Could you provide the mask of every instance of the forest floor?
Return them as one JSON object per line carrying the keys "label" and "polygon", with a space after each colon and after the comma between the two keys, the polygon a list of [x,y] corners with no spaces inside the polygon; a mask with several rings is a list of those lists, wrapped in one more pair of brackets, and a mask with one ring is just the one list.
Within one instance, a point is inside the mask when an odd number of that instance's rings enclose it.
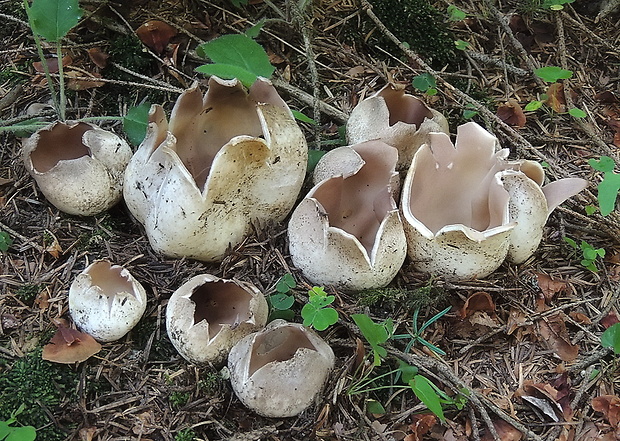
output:
{"label": "forest floor", "polygon": [[[424,13],[425,0],[385,1],[336,0],[308,2],[301,11],[296,2],[252,0],[249,5],[234,6],[232,1],[177,0],[164,2],[87,0],[79,3],[87,13],[65,40],[66,71],[78,77],[98,76],[96,82],[74,79],[68,94],[68,118],[125,114],[128,108],[146,100],[170,111],[180,91],[205,78],[193,70],[206,61],[196,58],[195,46],[220,35],[243,32],[265,18],[257,41],[266,49],[276,70],[272,80],[289,106],[321,122],[316,126],[301,122],[311,149],[329,149],[342,143],[341,129],[354,105],[389,83],[399,84],[447,117],[453,137],[459,124],[474,120],[493,133],[513,157],[544,162],[548,181],[573,176],[588,179],[590,188],[562,204],[549,218],[540,248],[520,266],[506,263],[485,279],[454,283],[419,273],[408,260],[388,289],[363,294],[333,291],[341,321],[321,333],[337,355],[336,367],[318,399],[296,418],[266,419],[244,408],[218,367],[192,365],[179,356],[166,335],[164,310],[172,293],[192,276],[203,273],[249,281],[268,294],[283,275],[292,272],[298,284],[294,309],[299,313],[309,285],[291,263],[286,242],[286,221],[256,231],[217,265],[165,257],[153,252],[143,230],[122,203],[102,215],[84,218],[64,214],[46,201],[21,160],[21,137],[0,133],[0,231],[8,233],[12,243],[0,258],[0,421],[24,403],[19,422],[36,426],[39,440],[309,440],[526,440],[620,441],[620,371],[615,353],[601,345],[600,334],[617,320],[620,304],[620,216],[617,210],[604,217],[597,210],[597,185],[603,177],[587,161],[605,156],[620,160],[620,34],[618,2],[579,1],[554,11],[537,0],[431,1],[438,13]],[[103,258],[124,266],[148,289],[148,309],[138,326],[121,340],[103,345],[103,351],[75,366],[41,361],[41,350],[61,323],[70,323],[67,295],[72,279],[92,261]],[[387,343],[388,355],[372,376],[397,368],[399,359],[415,366],[451,397],[463,396],[465,406],[444,405],[444,422],[432,416],[410,389],[398,387],[352,395],[349,388],[360,381],[359,360],[364,356],[363,337],[349,316],[364,312],[378,322],[391,317],[401,335],[412,328],[412,314],[418,309],[420,324],[448,306],[452,310],[424,330],[423,337],[446,353],[440,356],[417,343],[408,353],[399,340]],[[37,54],[20,0],[0,0],[0,118],[6,123],[30,111],[48,118],[50,97],[44,77],[36,68]],[[141,43],[134,30],[151,19],[166,22],[176,33],[155,52]],[[572,76],[553,86],[532,73],[536,68],[555,66],[572,71]],[[411,85],[423,73],[435,78],[437,94],[426,94]],[[575,250],[564,238],[606,254],[583,265],[582,249]],[[516,119],[513,108],[540,100],[541,108],[525,112],[525,121]],[[110,55],[100,68],[89,57],[89,51]],[[576,107],[585,113],[576,117],[567,112]],[[122,134],[120,124],[102,124]]]}

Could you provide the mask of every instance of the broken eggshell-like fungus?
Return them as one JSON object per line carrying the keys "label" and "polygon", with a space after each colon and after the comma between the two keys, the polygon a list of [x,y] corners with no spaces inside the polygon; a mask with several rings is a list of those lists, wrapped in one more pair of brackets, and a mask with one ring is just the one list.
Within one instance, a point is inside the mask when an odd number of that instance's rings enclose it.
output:
{"label": "broken eggshell-like fungus", "polygon": [[196,86],[183,92],[176,102],[168,124],[162,106],[152,106],[147,135],[126,169],[124,195],[128,207],[137,220],[143,224],[150,242],[155,250],[174,257],[189,257],[204,261],[217,261],[223,258],[229,246],[238,244],[250,230],[252,222],[280,221],[291,211],[302,185],[307,167],[307,147],[305,139],[290,110],[268,80],[258,79],[247,92],[238,80],[223,80],[211,76],[205,98]]}
{"label": "broken eggshell-like fungus", "polygon": [[374,139],[380,139],[386,143],[398,149],[399,158],[396,169],[406,171],[411,163],[413,156],[419,147],[427,141],[429,132],[440,132],[449,133],[449,127],[446,118],[440,113],[430,108],[421,100],[412,95],[406,94],[404,89],[387,85],[377,93],[363,100],[353,109],[347,123],[346,130],[348,143],[355,144]]}
{"label": "broken eggshell-like fungus", "polygon": [[[313,283],[320,285],[331,285],[343,290],[354,291],[387,286],[401,268],[406,256],[406,240],[398,209],[391,192],[391,185],[398,176],[395,167],[397,156],[396,149],[380,141],[369,141],[355,146],[342,147],[325,155],[317,165],[318,173],[327,177],[314,186],[293,212],[288,226],[289,248],[293,263]],[[338,162],[342,166],[338,172]]]}
{"label": "broken eggshell-like fungus", "polygon": [[22,142],[22,156],[26,168],[33,177],[47,200],[60,210],[69,214],[87,216],[98,214],[108,209],[120,201],[122,194],[123,174],[133,152],[125,141],[113,133],[102,129],[94,125],[81,122],[57,122],[36,132]]}
{"label": "broken eggshell-like fungus", "polygon": [[231,384],[235,393],[244,405],[259,414],[268,417],[278,418],[295,416],[310,406],[321,390],[335,362],[335,356],[330,346],[312,331],[300,324],[287,322],[277,318],[261,331],[246,336],[234,346],[229,355],[228,362]]}
{"label": "broken eggshell-like fungus", "polygon": [[477,124],[471,122],[458,127],[455,146],[445,133],[431,133],[430,143],[421,147],[416,154],[404,183],[401,206],[408,243],[408,254],[417,270],[442,276],[449,280],[464,280],[484,277],[499,267],[506,257],[517,264],[529,258],[538,246],[543,234],[543,228],[550,211],[566,199],[584,189],[587,184],[585,180],[576,178],[562,179],[541,188],[545,174],[540,164],[528,160],[507,161],[508,149],[496,150],[498,143],[496,138]]}
{"label": "broken eggshell-like fungus", "polygon": [[243,337],[264,327],[268,316],[268,306],[264,295],[252,284],[235,280],[227,280],[206,274],[193,277],[174,292],[168,303],[166,313],[166,325],[169,338],[177,350],[184,358],[193,363],[206,363],[219,364],[224,362],[231,348]]}
{"label": "broken eggshell-like fungus", "polygon": [[69,289],[69,311],[75,323],[80,330],[89,334],[99,341],[108,342],[118,340],[130,331],[139,321],[146,309],[147,301],[146,293],[142,285],[132,276],[128,270],[118,265],[114,265],[107,261],[101,260],[94,262],[75,278]]}

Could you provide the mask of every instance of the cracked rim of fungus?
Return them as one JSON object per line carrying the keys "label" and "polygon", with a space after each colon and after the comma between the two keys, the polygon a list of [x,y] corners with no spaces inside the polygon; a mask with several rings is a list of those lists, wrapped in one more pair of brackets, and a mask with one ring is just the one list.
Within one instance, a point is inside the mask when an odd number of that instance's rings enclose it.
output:
{"label": "cracked rim of fungus", "polygon": [[177,289],[170,298],[166,312],[167,331],[171,341],[179,353],[186,359],[195,363],[205,363],[220,364],[224,362],[231,348],[243,337],[265,326],[268,314],[268,306],[264,295],[252,284],[235,280],[221,279],[211,275],[203,274],[194,277]]}

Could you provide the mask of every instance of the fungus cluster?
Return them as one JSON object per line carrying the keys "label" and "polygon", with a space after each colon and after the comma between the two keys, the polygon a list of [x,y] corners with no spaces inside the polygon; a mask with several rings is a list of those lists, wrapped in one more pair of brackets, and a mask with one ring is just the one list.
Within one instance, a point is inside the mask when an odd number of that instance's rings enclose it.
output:
{"label": "fungus cluster", "polygon": [[[348,145],[325,153],[314,171],[313,186],[293,211],[287,228],[292,261],[311,282],[350,291],[384,287],[393,280],[408,255],[416,269],[455,280],[485,277],[507,259],[518,264],[529,258],[539,245],[548,215],[558,204],[587,187],[583,179],[563,179],[543,186],[544,172],[539,164],[525,160],[508,160],[508,149],[500,149],[496,138],[474,122],[460,126],[453,145],[446,118],[403,90],[388,86],[354,108],[347,126]],[[288,107],[269,82],[259,78],[248,91],[237,81],[211,77],[205,96],[196,85],[180,94],[168,122],[161,105],[151,107],[147,136],[133,156],[127,144],[114,134],[85,123],[57,123],[38,132],[23,143],[23,160],[49,202],[69,214],[92,215],[112,207],[123,193],[128,209],[144,227],[153,249],[170,256],[218,262],[248,234],[253,222],[282,221],[292,209],[304,182],[307,160],[307,144]],[[166,312],[167,334],[180,355],[192,363],[229,366],[233,391],[247,407],[266,417],[287,417],[299,414],[313,402],[334,366],[335,356],[327,343],[303,325],[277,320],[267,324],[268,307],[263,293],[251,283],[201,273],[180,286],[169,299]],[[79,331],[61,327],[44,352],[44,358],[68,364],[84,360],[101,349],[100,343],[122,339],[138,322],[146,310],[146,290],[125,268],[106,261],[95,261],[74,279],[69,291],[69,311]]]}

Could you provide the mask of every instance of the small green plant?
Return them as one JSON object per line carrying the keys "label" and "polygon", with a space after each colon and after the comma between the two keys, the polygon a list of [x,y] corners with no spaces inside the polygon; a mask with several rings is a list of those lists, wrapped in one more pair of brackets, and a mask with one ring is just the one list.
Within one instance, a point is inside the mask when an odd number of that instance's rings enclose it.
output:
{"label": "small green plant", "polygon": [[574,2],[576,0],[544,0],[542,7],[544,9],[548,9],[556,11],[561,10],[564,8],[563,4],[569,4]]}
{"label": "small green plant", "polygon": [[269,295],[267,299],[271,309],[270,316],[271,320],[278,318],[287,320],[291,320],[294,316],[294,313],[291,309],[295,301],[294,296],[289,294],[291,290],[296,287],[296,283],[293,277],[290,273],[286,273],[280,279],[276,284],[276,293]]}
{"label": "small green plant", "polygon": [[57,426],[49,415],[57,414],[63,404],[72,400],[76,389],[78,380],[77,375],[69,366],[51,363],[41,359],[41,350],[40,348],[22,358],[15,360],[8,369],[0,371],[0,420],[7,420],[15,410],[23,405],[24,409],[19,418],[20,423],[36,427],[39,439],[49,441],[61,441],[66,439],[66,433]]}
{"label": "small green plant", "polygon": [[13,243],[12,239],[8,233],[4,231],[0,231],[0,251],[3,252],[7,252],[9,248],[12,244]]}
{"label": "small green plant", "polygon": [[181,408],[187,404],[190,398],[189,392],[173,391],[169,397],[169,401],[172,407],[177,410]]}
{"label": "small green plant", "polygon": [[577,245],[576,241],[570,238],[564,236],[564,239],[573,249],[581,251],[583,259],[580,261],[581,265],[593,272],[598,272],[598,267],[596,266],[596,262],[599,257],[603,259],[606,253],[604,248],[595,248],[590,244],[583,239],[579,245]]}
{"label": "small green plant", "polygon": [[568,79],[572,77],[573,73],[572,71],[563,69],[559,67],[555,66],[547,66],[534,70],[534,74],[540,78],[544,81],[550,83],[554,83],[561,79]]}
{"label": "small green plant", "polygon": [[470,48],[471,46],[472,45],[468,42],[463,40],[454,40],[455,48],[458,50],[464,51]]}
{"label": "small green plant", "polygon": [[11,415],[7,421],[0,421],[0,441],[33,441],[36,437],[36,431],[34,427],[30,426],[11,426],[17,422],[17,416],[23,412],[26,407],[22,404],[18,409],[11,413]]}
{"label": "small green plant", "polygon": [[187,429],[180,430],[175,436],[175,441],[193,441],[196,437],[196,433],[190,428],[185,428]]}
{"label": "small green plant", "polygon": [[449,5],[447,8],[448,17],[450,21],[460,21],[466,18],[467,14],[463,11],[453,5]]}
{"label": "small green plant", "polygon": [[315,287],[308,291],[309,299],[307,304],[302,308],[301,313],[304,326],[312,327],[321,332],[337,322],[339,317],[338,313],[334,308],[329,306],[335,301],[335,296],[326,294],[323,287]]}
{"label": "small green plant", "polygon": [[478,112],[476,109],[475,105],[468,103],[463,110],[463,118],[467,120],[472,118],[478,114]]}
{"label": "small green plant", "polygon": [[611,347],[616,355],[620,354],[620,323],[616,323],[605,330],[601,336],[601,345],[604,347]]}
{"label": "small green plant", "polygon": [[599,207],[602,215],[605,216],[609,215],[615,208],[617,196],[620,191],[620,174],[615,173],[614,170],[616,165],[613,159],[607,156],[601,156],[600,160],[590,159],[588,162],[591,167],[596,170],[604,173],[603,180],[597,185]]}
{"label": "small green plant", "polygon": [[420,309],[419,307],[414,311],[412,321],[413,329],[407,334],[400,334],[391,336],[394,339],[410,339],[405,348],[405,352],[409,352],[412,346],[417,342],[425,346],[435,353],[442,356],[447,354],[445,352],[422,337],[422,333],[432,324],[452,309],[448,307],[436,314],[427,321],[418,329],[417,322]]}
{"label": "small green plant", "polygon": [[412,84],[415,88],[425,93],[430,96],[436,95],[438,91],[437,92],[436,86],[437,86],[435,78],[431,74],[427,73],[423,73],[413,78]]}
{"label": "small green plant", "polygon": [[199,56],[210,58],[214,62],[197,67],[195,71],[208,75],[215,75],[227,79],[237,78],[247,87],[251,86],[259,76],[266,78],[270,78],[276,68],[270,62],[269,57],[263,47],[246,34],[230,34],[221,36],[198,46],[196,51]]}
{"label": "small green plant", "polygon": [[373,357],[373,365],[377,366],[381,365],[381,360],[387,356],[387,350],[383,347],[381,345],[387,342],[392,337],[394,330],[394,324],[392,319],[387,319],[380,323],[375,323],[367,314],[353,314],[351,316],[363,335],[371,346]]}
{"label": "small green plant", "polygon": [[133,107],[128,110],[126,115],[123,119],[123,128],[130,142],[135,145],[139,145],[145,137],[148,125],[148,116],[150,108],[150,102],[145,102],[137,106]]}

